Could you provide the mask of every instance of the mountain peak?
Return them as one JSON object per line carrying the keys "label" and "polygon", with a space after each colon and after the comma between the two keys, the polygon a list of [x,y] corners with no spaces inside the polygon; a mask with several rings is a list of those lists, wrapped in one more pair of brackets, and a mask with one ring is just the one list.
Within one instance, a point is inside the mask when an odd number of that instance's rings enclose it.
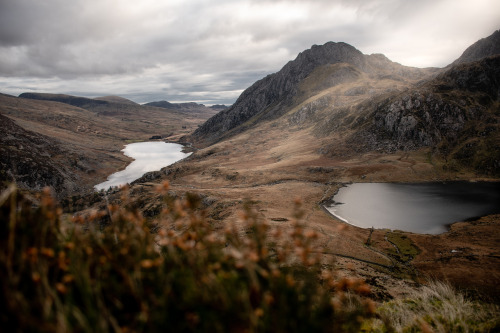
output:
{"label": "mountain peak", "polygon": [[323,45],[315,45],[299,54],[294,60],[290,61],[277,73],[271,74],[256,82],[242,93],[236,102],[228,109],[221,112],[210,119],[193,133],[193,139],[210,144],[220,139],[257,114],[262,114],[262,119],[269,119],[278,117],[286,110],[291,98],[297,94],[299,84],[318,67],[338,63],[348,63],[364,71],[367,67],[367,62],[364,55],[354,47],[344,42],[328,42]]}
{"label": "mountain peak", "polygon": [[[258,115],[258,122],[278,118],[288,111],[300,92],[301,83],[318,69],[329,67],[332,72],[326,84],[338,84],[342,81],[353,79],[353,75],[358,76],[364,73],[371,75],[383,75],[387,77],[388,73],[398,76],[414,78],[422,77],[424,73],[403,66],[393,62],[382,55],[365,55],[353,46],[343,42],[328,42],[322,45],[314,45],[310,48],[298,54],[294,60],[288,62],[280,71],[269,75],[256,82],[242,93],[234,104],[229,108],[212,117],[192,134],[191,139],[199,145],[208,145],[245,130],[254,124],[250,119]],[[348,67],[336,66],[342,64]]]}
{"label": "mountain peak", "polygon": [[295,72],[301,72],[302,75],[306,76],[316,68],[316,67],[329,64],[340,63],[349,63],[358,67],[363,68],[365,67],[365,61],[363,53],[347,43],[341,42],[328,42],[322,45],[313,45],[311,48],[299,53],[295,60],[289,62],[282,70],[286,70],[288,66]]}

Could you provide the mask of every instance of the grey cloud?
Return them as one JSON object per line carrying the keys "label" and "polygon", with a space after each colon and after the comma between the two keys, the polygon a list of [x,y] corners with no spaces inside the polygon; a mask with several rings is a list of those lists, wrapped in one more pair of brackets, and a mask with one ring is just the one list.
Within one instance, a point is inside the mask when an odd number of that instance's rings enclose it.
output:
{"label": "grey cloud", "polygon": [[[157,98],[178,101],[201,100],[225,100],[236,99],[238,93],[265,75],[276,71],[300,52],[315,44],[322,44],[328,41],[344,41],[367,53],[383,53],[403,64],[407,61],[419,62],[418,53],[427,54],[426,63],[445,65],[456,59],[467,45],[499,28],[495,22],[500,22],[500,6],[497,0],[485,0],[472,5],[466,0],[426,0],[418,1],[396,0],[206,0],[179,1],[92,0],[0,0],[0,91],[13,94],[22,92],[21,88],[91,95],[119,94],[143,103]],[[474,26],[459,26],[472,20],[467,5],[483,15]]]}

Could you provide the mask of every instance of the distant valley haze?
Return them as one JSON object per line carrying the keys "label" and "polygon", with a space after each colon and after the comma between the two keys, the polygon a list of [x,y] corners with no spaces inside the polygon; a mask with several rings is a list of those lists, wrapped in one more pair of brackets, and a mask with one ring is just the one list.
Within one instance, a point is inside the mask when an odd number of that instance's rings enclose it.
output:
{"label": "distant valley haze", "polygon": [[273,1],[257,0],[217,1],[167,1],[61,0],[2,0],[0,4],[0,92],[17,96],[23,92],[58,93],[89,97],[118,95],[139,103],[166,100],[170,102],[194,102],[208,105],[219,104],[232,105],[242,91],[258,79],[277,71],[300,52],[314,44],[321,45],[329,41],[349,43],[365,54],[382,53],[392,60],[407,66],[424,67],[444,67],[460,56],[467,46],[498,29],[500,20],[500,2],[496,0],[428,0],[416,1],[394,0]]}

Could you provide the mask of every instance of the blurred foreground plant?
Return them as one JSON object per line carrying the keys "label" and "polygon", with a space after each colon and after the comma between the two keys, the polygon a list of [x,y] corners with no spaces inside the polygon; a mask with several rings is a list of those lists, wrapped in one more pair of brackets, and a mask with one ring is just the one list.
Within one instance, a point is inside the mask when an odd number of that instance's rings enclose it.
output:
{"label": "blurred foreground plant", "polygon": [[[123,205],[109,206],[106,212],[98,212],[89,217],[66,221],[48,192],[42,196],[40,206],[34,209],[13,186],[0,196],[0,248],[1,298],[0,326],[15,331],[108,332],[152,331],[255,332],[330,332],[358,331],[362,322],[374,313],[374,304],[364,297],[370,290],[363,282],[350,279],[336,279],[334,272],[322,270],[314,253],[316,234],[305,230],[301,222],[300,202],[295,204],[294,219],[289,230],[272,230],[248,205],[242,213],[243,229],[230,225],[222,232],[213,231],[198,204],[198,197],[188,194],[180,201],[167,196],[168,186],[166,182],[157,189],[165,196],[164,208],[152,231],[123,190]],[[104,215],[110,215],[111,223],[101,230],[94,222]]]}
{"label": "blurred foreground plant", "polygon": [[388,327],[397,332],[433,332],[440,333],[459,332],[463,333],[474,332],[500,332],[500,308],[496,305],[467,299],[462,293],[456,291],[452,286],[447,283],[436,281],[430,281],[428,285],[422,286],[405,297],[387,302],[380,306],[377,310],[380,319],[373,319],[370,332],[386,332]]}

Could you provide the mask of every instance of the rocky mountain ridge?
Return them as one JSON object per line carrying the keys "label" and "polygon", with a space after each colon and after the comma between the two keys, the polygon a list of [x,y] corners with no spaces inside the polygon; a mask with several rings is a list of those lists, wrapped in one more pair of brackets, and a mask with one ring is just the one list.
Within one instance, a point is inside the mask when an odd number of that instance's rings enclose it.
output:
{"label": "rocky mountain ridge", "polygon": [[[243,131],[245,127],[237,128],[258,114],[261,119],[274,119],[286,113],[294,103],[294,98],[299,92],[299,84],[315,70],[323,66],[337,64],[350,64],[353,68],[371,75],[381,77],[388,76],[418,79],[426,77],[430,71],[402,66],[389,60],[381,54],[365,55],[349,44],[329,42],[321,46],[315,45],[310,49],[299,54],[295,60],[289,62],[277,73],[269,75],[255,83],[243,92],[234,104],[228,109],[210,119],[202,126],[193,133],[192,138],[195,142],[206,144],[213,143],[233,133]],[[329,87],[349,81],[355,73],[343,72],[337,72],[322,82],[324,86]]]}
{"label": "rocky mountain ridge", "polygon": [[280,131],[310,128],[310,132],[324,142],[321,151],[330,156],[339,156],[373,151],[394,152],[398,150],[407,151],[430,147],[445,159],[463,166],[470,165],[479,172],[494,175],[500,175],[500,154],[499,150],[500,122],[498,111],[500,92],[500,56],[494,54],[500,33],[496,31],[493,35],[474,44],[453,64],[443,69],[430,68],[426,69],[411,68],[392,62],[383,55],[365,55],[350,45],[343,43],[329,43],[304,51],[279,71],[260,80],[244,91],[233,106],[211,118],[194,132],[190,139],[201,147],[228,139],[251,128],[285,117],[287,125],[276,126],[277,136]]}
{"label": "rocky mountain ridge", "polygon": [[[454,66],[426,83],[407,91],[395,93],[387,97],[378,97],[361,103],[356,108],[356,118],[327,116],[322,123],[317,125],[317,132],[326,135],[334,128],[345,127],[353,132],[345,141],[346,148],[354,153],[374,151],[394,152],[398,150],[407,151],[430,147],[450,162],[450,167],[456,167],[455,163],[470,167],[483,174],[500,176],[500,114],[499,110],[500,94],[500,55],[485,58],[479,61]],[[338,143],[327,150],[331,155],[338,155]]]}

